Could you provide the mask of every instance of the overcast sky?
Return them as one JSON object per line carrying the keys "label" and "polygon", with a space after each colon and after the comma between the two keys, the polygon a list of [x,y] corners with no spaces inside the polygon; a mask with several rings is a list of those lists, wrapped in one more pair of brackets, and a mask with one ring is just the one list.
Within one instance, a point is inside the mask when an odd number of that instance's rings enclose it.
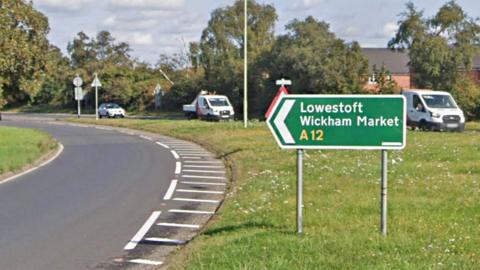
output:
{"label": "overcast sky", "polygon": [[[132,55],[139,59],[153,64],[157,62],[160,54],[180,53],[190,41],[198,41],[202,31],[206,26],[211,13],[214,9],[232,4],[235,0],[33,0],[34,6],[49,17],[51,30],[49,37],[50,41],[65,52],[67,45],[79,31],[83,31],[90,36],[95,36],[98,31],[109,30],[117,40],[128,42],[133,49]],[[284,26],[294,18],[303,19],[311,14],[318,19],[328,22],[337,36],[347,41],[357,40],[364,47],[384,47],[395,32],[399,13],[405,10],[405,0],[257,0],[257,2],[275,5],[279,19],[276,25],[276,34],[281,34],[284,30]],[[415,6],[425,10],[426,15],[433,15],[446,1],[432,0],[414,0]],[[462,0],[457,1],[472,18],[480,17],[480,0]]]}

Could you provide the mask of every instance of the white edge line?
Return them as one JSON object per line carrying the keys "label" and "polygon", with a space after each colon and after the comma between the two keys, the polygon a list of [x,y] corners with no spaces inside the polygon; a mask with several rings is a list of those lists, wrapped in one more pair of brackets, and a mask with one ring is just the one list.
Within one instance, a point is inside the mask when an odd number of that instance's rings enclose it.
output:
{"label": "white edge line", "polygon": [[60,143],[58,141],[59,148],[55,155],[46,161],[37,166],[35,166],[25,171],[7,178],[3,180],[0,180],[0,184],[4,184],[4,183],[8,182],[25,175],[34,171],[48,164],[53,161],[63,152],[64,148],[64,146]]}
{"label": "white edge line", "polygon": [[188,241],[174,239],[164,238],[150,237],[152,238],[147,238],[144,240],[152,242],[157,242],[168,243],[177,244],[181,245],[186,243]]}
{"label": "white edge line", "polygon": [[182,165],[181,162],[177,161],[176,164],[175,170],[175,174],[179,174],[181,173],[181,169]]}
{"label": "white edge line", "polygon": [[127,261],[131,263],[142,264],[158,266],[162,265],[164,263],[161,261],[157,261],[142,259],[135,259]]}
{"label": "white edge line", "polygon": [[205,170],[189,169],[185,169],[182,171],[187,172],[194,172],[203,173],[220,174],[224,174],[227,172],[223,171],[219,171]]}
{"label": "white edge line", "polygon": [[169,149],[171,148],[167,145],[160,142],[157,142],[155,143],[167,149]]}
{"label": "white edge line", "polygon": [[161,214],[161,211],[154,211],[141,228],[124,248],[124,250],[133,250],[137,245],[143,238],[145,235]]}
{"label": "white edge line", "polygon": [[215,179],[226,180],[228,179],[224,177],[208,176],[191,175],[182,175],[183,178],[191,178],[208,179]]}
{"label": "white edge line", "polygon": [[175,159],[179,159],[180,158],[178,154],[175,150],[171,150],[171,152]]}
{"label": "white edge line", "polygon": [[211,194],[224,194],[224,192],[222,191],[216,191],[200,190],[196,190],[182,189],[178,189],[177,192],[190,193],[194,193]]}
{"label": "white edge line", "polygon": [[168,189],[163,199],[166,200],[170,200],[174,192],[178,182],[177,180],[172,180]]}
{"label": "white edge line", "polygon": [[181,181],[182,184],[199,185],[205,185],[222,186],[226,186],[226,183],[222,183],[218,182],[220,183],[210,182],[204,182],[188,181]]}

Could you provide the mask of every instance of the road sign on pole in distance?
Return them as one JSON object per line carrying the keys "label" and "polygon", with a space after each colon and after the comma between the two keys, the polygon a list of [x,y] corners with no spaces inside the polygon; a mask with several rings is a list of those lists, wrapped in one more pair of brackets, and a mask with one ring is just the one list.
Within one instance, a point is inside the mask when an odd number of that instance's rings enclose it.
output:
{"label": "road sign on pole in distance", "polygon": [[276,104],[268,118],[267,123],[277,142],[281,148],[292,149],[404,149],[406,141],[406,115],[405,98],[401,95],[282,95],[280,99]]}
{"label": "road sign on pole in distance", "polygon": [[77,74],[73,81],[74,86],[78,87],[82,86],[83,82],[83,81],[79,76],[78,74]]}
{"label": "road sign on pole in distance", "polygon": [[75,96],[75,100],[83,100],[84,98],[83,91],[82,87],[75,87],[74,90]]}

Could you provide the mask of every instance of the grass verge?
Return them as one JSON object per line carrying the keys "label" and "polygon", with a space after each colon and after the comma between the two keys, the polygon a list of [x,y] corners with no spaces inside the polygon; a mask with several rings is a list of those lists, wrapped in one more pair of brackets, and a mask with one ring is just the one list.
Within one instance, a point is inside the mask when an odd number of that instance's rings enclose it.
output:
{"label": "grass verge", "polygon": [[227,155],[235,161],[239,176],[227,198],[226,203],[208,229],[173,257],[170,262],[171,269],[478,269],[480,262],[480,123],[469,123],[465,133],[408,132],[406,148],[402,151],[389,151],[389,172],[388,237],[379,235],[380,151],[307,151],[304,163],[304,235],[300,236],[295,233],[296,211],[296,155],[294,151],[281,151],[264,123],[252,123],[249,129],[243,129],[240,122],[218,123],[188,121],[102,120],[85,122],[139,129],[195,141],[211,148],[218,153]]}
{"label": "grass verge", "polygon": [[17,171],[34,162],[50,151],[56,148],[57,144],[55,140],[51,136],[46,133],[35,130],[29,129],[10,127],[0,126],[0,176],[5,173]]}

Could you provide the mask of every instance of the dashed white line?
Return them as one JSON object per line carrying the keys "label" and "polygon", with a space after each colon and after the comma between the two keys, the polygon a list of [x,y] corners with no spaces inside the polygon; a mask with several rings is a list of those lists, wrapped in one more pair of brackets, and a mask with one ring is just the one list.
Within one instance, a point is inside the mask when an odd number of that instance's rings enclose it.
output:
{"label": "dashed white line", "polygon": [[167,211],[171,213],[178,213],[195,214],[206,214],[211,215],[209,214],[213,214],[216,212],[210,211],[193,210],[183,209],[171,209]]}
{"label": "dashed white line", "polygon": [[150,141],[154,141],[153,140],[151,137],[143,135],[139,135],[139,137]]}
{"label": "dashed white line", "polygon": [[182,177],[187,178],[191,178],[208,179],[214,179],[225,180],[228,178],[223,177],[211,176],[207,176],[191,175],[182,175]]}
{"label": "dashed white line", "polygon": [[161,213],[161,211],[154,211],[140,229],[130,241],[124,248],[124,250],[133,250],[137,245],[143,238],[150,228],[155,222],[157,220]]}
{"label": "dashed white line", "polygon": [[167,149],[169,149],[171,148],[167,145],[160,142],[157,142],[155,143]]}
{"label": "dashed white line", "polygon": [[178,180],[172,180],[168,189],[164,197],[164,200],[170,200],[174,192],[177,185]]}
{"label": "dashed white line", "polygon": [[187,224],[171,223],[159,223],[156,225],[160,226],[171,227],[190,228],[200,228],[200,225],[191,224]]}
{"label": "dashed white line", "polygon": [[182,184],[186,184],[199,185],[204,185],[221,186],[226,186],[226,183],[219,183],[207,182],[203,182],[187,181],[181,181]]}
{"label": "dashed white line", "polygon": [[150,237],[152,238],[147,238],[144,240],[152,242],[158,242],[170,244],[177,244],[181,245],[186,243],[186,241],[182,240],[172,239],[166,238],[162,238]]}
{"label": "dashed white line", "polygon": [[191,160],[196,159],[201,159],[201,157],[191,156],[185,156],[187,155],[181,157],[184,159],[193,159]]}
{"label": "dashed white line", "polygon": [[175,173],[175,174],[179,174],[181,173],[181,169],[182,165],[181,162],[176,162]]}
{"label": "dashed white line", "polygon": [[134,260],[129,260],[130,263],[143,264],[149,265],[158,266],[162,265],[164,263],[161,261],[157,261],[142,259],[132,259]]}
{"label": "dashed white line", "polygon": [[221,201],[215,200],[200,199],[184,198],[173,198],[173,200],[178,201],[195,202],[213,203],[218,203]]}
{"label": "dashed white line", "polygon": [[222,191],[215,191],[199,190],[194,190],[182,189],[178,189],[177,192],[188,193],[194,193],[211,194],[224,194],[224,192]]}
{"label": "dashed white line", "polygon": [[203,170],[199,170],[185,169],[182,171],[187,172],[191,172],[206,173],[221,174],[225,174],[225,171],[219,171]]}
{"label": "dashed white line", "polygon": [[175,150],[171,150],[171,152],[175,159],[179,159],[180,158],[178,154]]}

